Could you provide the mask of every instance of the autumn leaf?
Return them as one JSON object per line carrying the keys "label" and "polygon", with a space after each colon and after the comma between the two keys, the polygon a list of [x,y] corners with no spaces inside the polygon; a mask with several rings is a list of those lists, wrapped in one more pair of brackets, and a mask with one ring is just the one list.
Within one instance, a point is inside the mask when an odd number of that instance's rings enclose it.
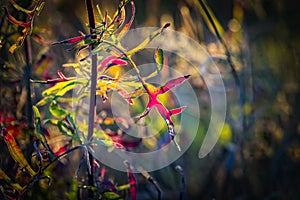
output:
{"label": "autumn leaf", "polygon": [[98,67],[98,69],[96,70],[100,71],[104,69],[106,70],[113,66],[120,65],[127,65],[127,62],[126,61],[116,57],[117,56],[112,55],[107,57],[101,62],[101,63]]}
{"label": "autumn leaf", "polygon": [[13,0],[9,0],[13,7],[17,10],[21,12],[25,13],[29,16],[29,20],[25,22],[23,21],[18,20],[11,15],[5,7],[3,8],[9,21],[14,24],[18,26],[20,26],[24,28],[22,31],[22,35],[19,37],[18,38],[15,44],[14,44],[9,48],[9,52],[13,53],[18,47],[22,45],[26,37],[32,33],[33,29],[33,23],[35,16],[38,16],[43,8],[45,4],[45,2],[43,2],[40,0],[36,0],[35,3],[34,8],[31,10],[26,9],[20,6]]}
{"label": "autumn leaf", "polygon": [[137,52],[143,49],[155,38],[159,35],[167,28],[170,26],[170,23],[166,23],[163,27],[153,32],[146,38],[145,39],[144,41],[137,46],[126,53],[127,56],[131,56]]}
{"label": "autumn leaf", "polygon": [[132,14],[130,20],[125,25],[118,35],[118,37],[117,38],[119,42],[127,32],[131,26],[133,22],[135,15],[135,6],[133,1],[129,2],[131,3]]}
{"label": "autumn leaf", "polygon": [[8,148],[10,154],[16,162],[20,167],[26,169],[28,173],[32,176],[35,176],[36,174],[36,173],[31,167],[25,158],[19,146],[14,138],[11,133],[10,133],[4,128],[3,127],[2,131],[4,138],[4,140]]}
{"label": "autumn leaf", "polygon": [[171,139],[174,143],[180,152],[180,148],[179,146],[174,139],[175,135],[176,135],[173,122],[171,118],[172,115],[175,115],[181,113],[185,108],[185,106],[171,110],[168,110],[157,97],[161,94],[168,92],[170,89],[175,87],[190,77],[190,75],[185,76],[181,77],[168,81],[164,86],[158,88],[153,86],[149,84],[144,85],[144,87],[147,92],[149,97],[149,101],[143,113],[136,117],[136,121],[148,115],[151,109],[154,107],[156,108],[165,121],[167,125],[168,131],[169,134]]}
{"label": "autumn leaf", "polygon": [[68,44],[77,43],[83,40],[85,40],[89,38],[91,38],[92,35],[81,35],[83,36],[79,36],[71,38],[57,42],[56,42],[51,45],[64,44]]}

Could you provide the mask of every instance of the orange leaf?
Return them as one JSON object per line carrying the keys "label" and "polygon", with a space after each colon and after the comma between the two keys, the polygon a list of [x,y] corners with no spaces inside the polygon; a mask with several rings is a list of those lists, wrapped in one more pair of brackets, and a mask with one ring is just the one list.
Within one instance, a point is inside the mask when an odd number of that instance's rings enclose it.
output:
{"label": "orange leaf", "polygon": [[20,167],[26,169],[31,176],[34,176],[36,173],[30,166],[26,159],[25,159],[24,155],[19,147],[11,133],[9,133],[4,127],[2,130],[4,136],[4,140],[7,145],[8,149],[10,153],[10,154],[13,158],[18,164]]}

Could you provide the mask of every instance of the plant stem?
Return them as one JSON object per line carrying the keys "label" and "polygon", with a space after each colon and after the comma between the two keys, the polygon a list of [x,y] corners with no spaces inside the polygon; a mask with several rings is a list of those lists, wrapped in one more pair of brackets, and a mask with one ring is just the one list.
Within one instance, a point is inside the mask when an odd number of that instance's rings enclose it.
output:
{"label": "plant stem", "polygon": [[239,93],[241,89],[239,88],[241,87],[240,82],[232,60],[230,52],[225,42],[221,36],[215,24],[213,19],[209,13],[209,12],[206,6],[203,2],[202,0],[199,0],[199,2],[204,11],[212,26],[218,39],[224,47],[225,49],[227,60],[230,66],[235,83],[239,90]]}
{"label": "plant stem", "polygon": [[[97,74],[97,55],[92,55],[91,79],[90,98],[89,111],[88,130],[88,134],[87,139],[89,140],[91,139],[93,135],[94,125],[94,121],[96,110],[96,94]],[[95,21],[92,0],[85,0],[86,7],[88,15],[89,24],[90,30],[90,34],[94,34],[95,25]],[[93,156],[89,152],[89,159],[91,168],[91,172],[88,176],[88,183],[90,186],[94,186],[93,166],[94,160]],[[89,198],[93,198],[93,191],[91,190],[90,189],[88,194]],[[91,45],[90,50],[91,50],[95,47]]]}
{"label": "plant stem", "polygon": [[243,107],[245,103],[245,93],[242,89],[242,87],[241,83],[234,66],[231,56],[230,52],[225,42],[221,36],[211,16],[208,11],[207,7],[206,6],[203,2],[202,0],[199,0],[200,4],[208,18],[215,32],[218,39],[224,47],[226,52],[227,62],[229,63],[234,80],[239,93],[239,105],[242,112],[242,133],[239,137],[238,142],[237,141],[240,151],[240,156],[242,161],[244,177],[246,173],[246,171],[245,158],[243,150],[244,140],[244,133],[247,127],[246,122],[246,118],[245,114],[243,110]]}
{"label": "plant stem", "polygon": [[32,50],[31,46],[30,39],[29,37],[26,37],[24,46],[25,48],[25,58],[26,62],[25,73],[25,87],[27,91],[27,95],[26,99],[27,105],[26,104],[27,111],[28,123],[29,129],[33,129],[33,121],[32,117],[33,117],[31,93],[31,86],[30,82],[31,74],[32,56]]}

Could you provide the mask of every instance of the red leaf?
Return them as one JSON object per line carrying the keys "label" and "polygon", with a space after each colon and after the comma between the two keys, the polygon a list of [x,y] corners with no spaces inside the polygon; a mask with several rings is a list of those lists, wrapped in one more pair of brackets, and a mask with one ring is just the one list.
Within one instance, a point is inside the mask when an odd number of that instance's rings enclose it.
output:
{"label": "red leaf", "polygon": [[116,57],[117,56],[110,55],[112,56],[109,56],[103,60],[98,68],[98,72],[99,71],[105,68],[107,69],[113,66],[118,65],[127,65],[127,62],[121,59]]}
{"label": "red leaf", "polygon": [[158,92],[158,94],[162,94],[168,91],[172,88],[175,87],[180,84],[184,81],[190,77],[190,75],[188,75],[174,79],[170,80],[163,86],[162,86]]}
{"label": "red leaf", "polygon": [[88,38],[92,36],[90,35],[86,35],[82,36],[75,37],[68,39],[53,43],[52,45],[61,44],[67,44],[76,43]]}
{"label": "red leaf", "polygon": [[176,115],[182,112],[186,107],[187,106],[182,106],[182,107],[170,110],[170,114],[172,115]]}
{"label": "red leaf", "polygon": [[127,22],[121,31],[118,36],[118,40],[122,39],[123,35],[124,36],[131,26],[133,22],[135,15],[135,6],[133,1],[131,1],[131,10],[132,8],[131,14],[132,12],[131,17],[128,23]]}
{"label": "red leaf", "polygon": [[187,76],[180,77],[169,81],[163,86],[159,88],[156,88],[151,85],[143,85],[146,90],[149,96],[149,101],[147,106],[144,112],[140,115],[136,117],[136,121],[146,116],[150,111],[153,107],[156,107],[161,116],[163,117],[167,125],[168,131],[169,134],[175,145],[178,149],[180,152],[180,148],[179,146],[174,139],[174,138],[176,134],[174,130],[174,125],[171,118],[171,115],[175,115],[181,113],[185,108],[186,107],[181,107],[176,109],[170,110],[167,109],[157,98],[158,95],[164,93],[168,91],[172,88],[180,84],[188,78],[191,76],[189,75],[185,75]]}
{"label": "red leaf", "polygon": [[130,191],[132,200],[136,200],[136,196],[137,184],[136,180],[132,171],[131,166],[128,161],[125,161],[124,163],[127,167],[128,180],[129,180],[130,187]]}
{"label": "red leaf", "polygon": [[58,156],[67,151],[68,149],[69,144],[67,144],[61,147],[56,151],[53,153],[57,156]]}
{"label": "red leaf", "polygon": [[31,24],[31,21],[27,22],[20,21],[14,18],[8,11],[4,6],[3,10],[4,9],[8,19],[10,22],[16,25],[21,26],[25,28],[30,28]]}

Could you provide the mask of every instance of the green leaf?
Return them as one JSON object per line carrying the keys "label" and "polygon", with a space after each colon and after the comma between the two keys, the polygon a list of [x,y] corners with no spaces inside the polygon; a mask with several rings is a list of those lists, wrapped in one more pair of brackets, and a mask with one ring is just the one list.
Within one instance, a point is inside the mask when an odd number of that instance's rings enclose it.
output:
{"label": "green leaf", "polygon": [[44,124],[49,124],[47,123],[54,125],[56,125],[57,127],[59,120],[55,119],[48,119],[44,121]]}
{"label": "green leaf", "polygon": [[155,76],[162,70],[163,66],[164,58],[162,49],[158,48],[157,48],[154,55],[154,58],[157,64],[156,71],[152,72],[151,74],[144,78],[147,79],[151,78]]}
{"label": "green leaf", "polygon": [[42,131],[41,122],[41,118],[40,113],[37,107],[35,106],[33,106],[33,110],[35,119],[35,133],[38,139],[40,139],[41,142],[50,149],[48,145],[45,137],[43,132]]}
{"label": "green leaf", "polygon": [[168,23],[166,24],[162,27],[163,28],[157,30],[152,33],[141,43],[136,47],[135,48],[131,50],[126,53],[127,56],[130,56],[143,49],[155,38],[163,32],[166,28],[170,26],[170,24]]}
{"label": "green leaf", "polygon": [[[203,6],[206,8],[203,8],[198,1],[195,1],[196,5],[200,11],[201,15],[203,16],[204,20],[206,23],[209,29],[212,33],[212,34],[216,35],[216,33],[213,27],[213,24],[210,22],[209,17],[211,17],[212,20],[215,25],[217,30],[220,33],[221,37],[224,33],[225,32],[220,23],[216,17],[213,13],[209,6],[207,4],[205,0],[202,0]],[[204,10],[205,9],[206,9],[209,15],[211,16],[208,16]]]}
{"label": "green leaf", "polygon": [[51,95],[50,95],[48,96],[47,96],[40,100],[36,105],[37,106],[43,106],[47,104],[48,103],[53,102],[51,101],[55,100],[55,96]]}
{"label": "green leaf", "polygon": [[41,12],[45,5],[45,2],[42,2],[37,6],[36,11],[36,15],[38,16]]}
{"label": "green leaf", "polygon": [[98,4],[97,3],[96,8],[99,18],[99,19],[102,23],[103,19],[103,16],[100,8]]}
{"label": "green leaf", "polygon": [[162,49],[158,48],[157,48],[155,52],[154,57],[155,60],[158,65],[158,67],[156,68],[160,69],[163,67],[160,65],[163,65],[164,58]]}
{"label": "green leaf", "polygon": [[35,118],[36,119],[40,119],[40,113],[37,107],[35,106],[33,106],[33,110]]}
{"label": "green leaf", "polygon": [[25,188],[21,187],[18,183],[13,183],[11,179],[10,180],[10,176],[9,178],[6,173],[0,168],[0,180],[4,179],[2,180],[4,180],[11,185],[14,189],[18,191],[21,191]]}
{"label": "green leaf", "polygon": [[71,125],[74,131],[73,139],[80,142],[81,143],[79,134],[79,130],[75,122],[73,116],[72,118],[71,114],[68,114],[66,118],[67,122]]}
{"label": "green leaf", "polygon": [[59,99],[58,97],[56,101],[62,103],[73,103],[71,102],[76,101],[77,98],[69,97],[70,98],[65,97],[64,99],[64,97],[60,97]]}
{"label": "green leaf", "polygon": [[57,118],[61,119],[65,119],[67,115],[68,114],[70,113],[66,110],[62,108],[58,105],[56,101],[52,101],[49,107],[49,110],[52,115]]}
{"label": "green leaf", "polygon": [[53,86],[43,92],[42,95],[45,96],[53,95],[58,96],[62,96],[67,92],[71,90],[76,86],[79,85],[83,85],[87,83],[87,80],[81,79],[73,79],[75,80],[70,80],[62,82],[57,83]]}
{"label": "green leaf", "polygon": [[122,199],[117,193],[113,192],[106,192],[101,196],[105,199],[110,200],[121,200]]}
{"label": "green leaf", "polygon": [[76,200],[77,198],[78,186],[78,182],[77,177],[73,177],[72,183],[70,187],[70,191],[65,193],[65,194],[69,200]]}
{"label": "green leaf", "polygon": [[17,4],[14,0],[10,0],[11,5],[17,10],[23,12],[27,14],[31,14],[35,11],[33,10],[29,10],[22,7]]}
{"label": "green leaf", "polygon": [[58,125],[57,123],[58,128],[63,135],[73,138],[73,134],[71,130],[70,129],[70,128],[66,123],[62,121],[58,121]]}

